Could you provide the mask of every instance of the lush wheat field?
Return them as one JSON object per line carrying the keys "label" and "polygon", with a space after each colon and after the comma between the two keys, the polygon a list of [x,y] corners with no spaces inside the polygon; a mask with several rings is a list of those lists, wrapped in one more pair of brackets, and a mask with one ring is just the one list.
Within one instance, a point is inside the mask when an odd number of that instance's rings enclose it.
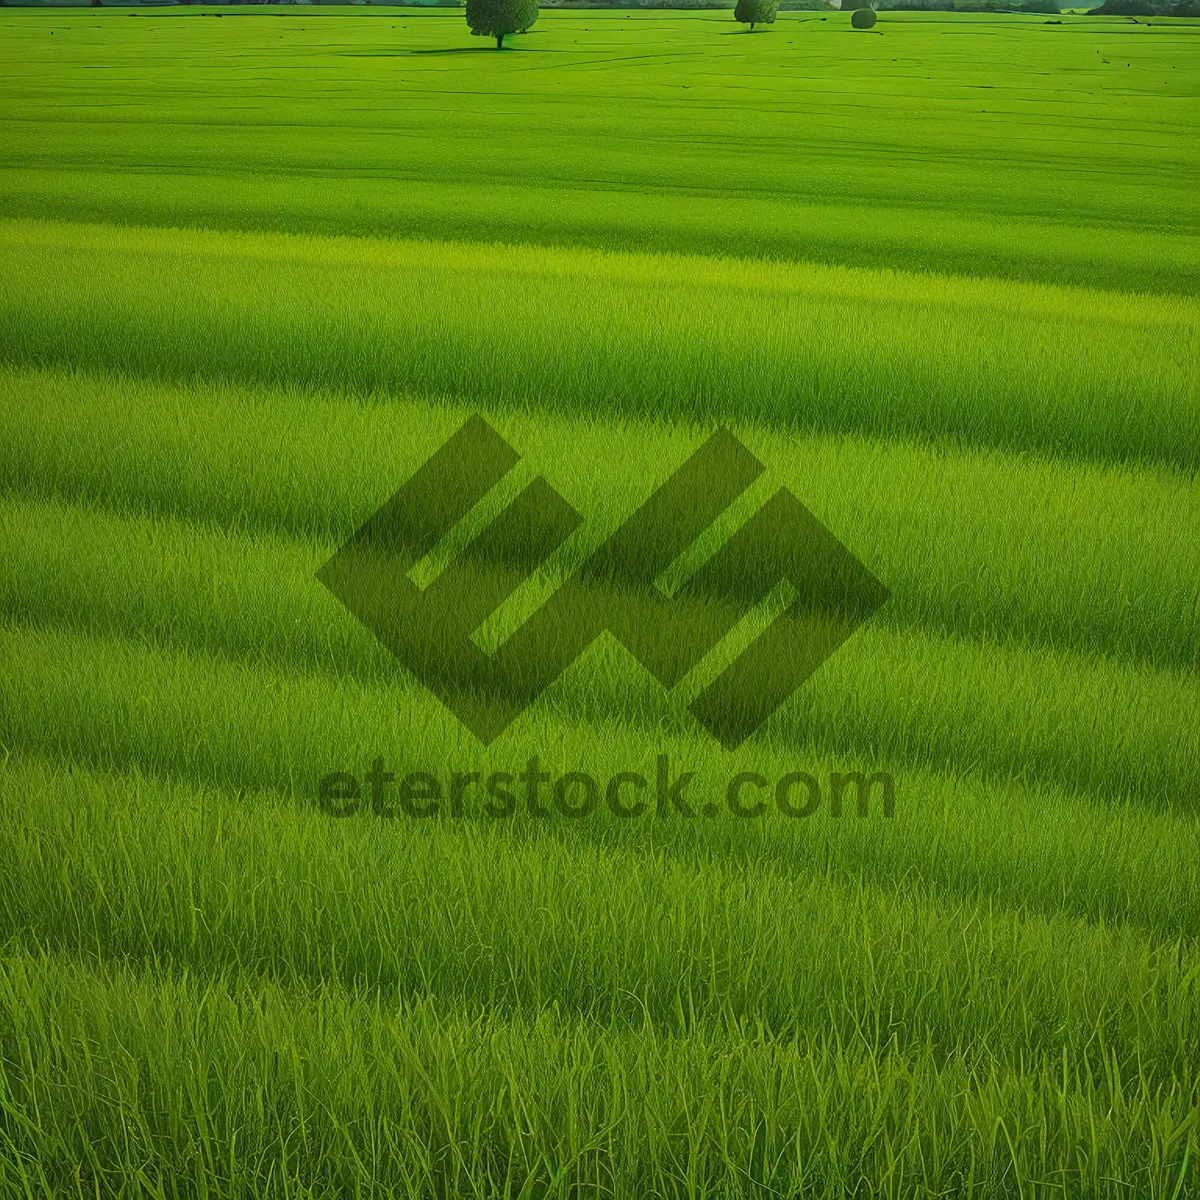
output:
{"label": "lush wheat field", "polygon": [[[0,1195],[27,1197],[1188,1197],[1200,1194],[1200,611],[1200,54],[1188,21],[883,13],[873,35],[852,34],[848,14],[784,13],[767,33],[742,35],[728,13],[548,12],[504,54],[481,48],[453,10],[4,10],[0,49]],[[611,638],[602,638],[486,749],[314,577],[327,558],[473,413],[483,413],[523,459],[421,569],[426,583],[524,486],[541,475],[580,513],[580,527],[476,634],[494,648],[721,424],[765,463],[766,472],[661,583],[673,588],[781,486],[798,496],[889,588],[887,604],[735,752],[705,733],[687,704],[774,616],[765,601],[670,692]],[[608,802],[574,817],[540,793],[500,812],[471,775],[517,777],[532,757],[548,776],[643,777],[646,811],[623,819]],[[445,788],[437,813],[418,819],[384,797],[339,820],[317,803],[321,777],[379,760],[397,775],[425,771]],[[815,812],[788,816],[771,789],[800,771],[813,779]],[[860,811],[838,777],[886,773]],[[756,815],[733,812],[726,782],[753,773],[740,798]],[[661,790],[690,773],[681,805]]]}

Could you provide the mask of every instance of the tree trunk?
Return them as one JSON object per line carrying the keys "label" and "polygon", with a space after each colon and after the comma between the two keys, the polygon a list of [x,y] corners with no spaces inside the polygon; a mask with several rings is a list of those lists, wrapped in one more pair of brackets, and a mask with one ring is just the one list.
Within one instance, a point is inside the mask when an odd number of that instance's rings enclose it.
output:
{"label": "tree trunk", "polygon": [[503,44],[503,40],[504,34],[496,34],[496,45],[498,50],[502,48]]}

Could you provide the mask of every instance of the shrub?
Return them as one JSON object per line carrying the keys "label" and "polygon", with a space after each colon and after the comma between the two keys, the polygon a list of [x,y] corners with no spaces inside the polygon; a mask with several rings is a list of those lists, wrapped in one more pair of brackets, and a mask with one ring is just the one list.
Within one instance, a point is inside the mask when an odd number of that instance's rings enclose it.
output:
{"label": "shrub", "polygon": [[737,22],[749,24],[752,32],[756,24],[771,24],[775,22],[778,6],[777,0],[738,0],[734,14]]}
{"label": "shrub", "polygon": [[465,11],[466,19],[473,35],[495,37],[498,50],[502,48],[504,35],[526,30],[539,18],[537,0],[467,0]]}
{"label": "shrub", "polygon": [[855,29],[866,30],[871,29],[876,23],[877,17],[875,11],[867,7],[854,9],[851,20],[852,25]]}

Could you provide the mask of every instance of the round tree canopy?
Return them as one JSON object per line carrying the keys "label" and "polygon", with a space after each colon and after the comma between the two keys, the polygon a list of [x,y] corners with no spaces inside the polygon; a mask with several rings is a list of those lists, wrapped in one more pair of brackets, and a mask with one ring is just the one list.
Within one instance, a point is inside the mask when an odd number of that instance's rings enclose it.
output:
{"label": "round tree canopy", "polygon": [[537,20],[539,12],[537,0],[466,0],[465,17],[473,35],[496,37],[498,47],[502,46],[503,36],[527,29]]}
{"label": "round tree canopy", "polygon": [[748,24],[752,27],[757,24],[770,24],[775,22],[778,6],[778,0],[737,0],[734,16],[738,22]]}

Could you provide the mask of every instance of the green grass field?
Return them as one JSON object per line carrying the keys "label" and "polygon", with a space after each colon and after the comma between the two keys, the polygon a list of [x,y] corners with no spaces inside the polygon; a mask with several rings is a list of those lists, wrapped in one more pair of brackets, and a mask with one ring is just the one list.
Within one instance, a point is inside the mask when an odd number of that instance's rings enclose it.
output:
{"label": "green grass field", "polygon": [[[550,11],[499,54],[452,9],[0,9],[0,1197],[263,1197],[1195,1197],[1200,1192],[1200,25],[1189,20],[882,13],[872,33],[853,33],[848,13],[791,12],[750,36],[725,12]],[[498,644],[721,423],[768,466],[709,547],[785,485],[887,585],[892,599],[736,752],[722,749],[687,704],[775,615],[764,603],[670,693],[611,638],[600,640],[493,744],[484,747],[315,580],[316,569],[474,412],[523,454],[498,503],[541,474],[585,517],[578,531],[478,634]],[[331,771],[519,772],[534,755],[548,773],[692,772],[697,813],[488,816],[476,788],[431,819],[322,812],[318,780]],[[727,779],[809,772],[823,790],[814,815],[739,818],[723,804]],[[833,808],[835,775],[890,773],[895,812]]]}

